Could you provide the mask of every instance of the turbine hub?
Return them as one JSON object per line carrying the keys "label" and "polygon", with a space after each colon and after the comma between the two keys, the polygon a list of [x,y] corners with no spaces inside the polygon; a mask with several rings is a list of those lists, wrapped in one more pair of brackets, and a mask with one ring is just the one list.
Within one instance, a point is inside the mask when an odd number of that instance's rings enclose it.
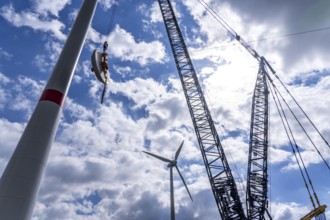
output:
{"label": "turbine hub", "polygon": [[167,166],[167,167],[171,168],[169,167],[173,167],[176,166],[177,162],[178,161],[174,160],[170,162],[169,162]]}

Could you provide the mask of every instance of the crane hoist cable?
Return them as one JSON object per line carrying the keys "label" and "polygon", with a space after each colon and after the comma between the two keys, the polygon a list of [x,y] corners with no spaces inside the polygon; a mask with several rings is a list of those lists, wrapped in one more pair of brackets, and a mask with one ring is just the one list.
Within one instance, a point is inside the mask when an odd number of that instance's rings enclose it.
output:
{"label": "crane hoist cable", "polygon": [[270,84],[268,80],[267,82],[268,84],[277,110],[281,120],[284,127],[285,132],[289,141],[290,145],[295,157],[301,174],[306,188],[308,192],[310,199],[314,208],[315,208],[315,205],[314,200],[311,193],[305,176],[301,167],[301,165],[296,154],[296,152],[294,146],[293,147],[294,138],[292,135],[292,133],[289,125],[283,108],[282,107],[280,100],[277,95],[276,91]]}
{"label": "crane hoist cable", "polygon": [[[103,104],[105,93],[106,93],[107,85],[109,82],[110,75],[108,65],[108,55],[107,51],[108,47],[108,42],[105,40],[103,44],[103,51],[102,53],[97,51],[98,50],[94,50],[92,56],[91,55],[92,68],[92,72],[94,72],[97,78],[103,85],[103,90],[101,96],[101,104]],[[115,16],[117,3],[116,2],[112,5],[111,16],[110,14],[110,19],[107,26],[107,32],[108,34],[112,30]]]}
{"label": "crane hoist cable", "polygon": [[[274,70],[265,58],[260,56],[255,50],[251,48],[252,47],[240,37],[229,25],[225,20],[220,17],[216,11],[214,11],[212,7],[207,3],[203,0],[198,0],[199,3],[203,5],[206,10],[228,31],[228,33],[232,35],[248,52],[262,64],[263,61],[275,77],[277,79],[278,79],[281,84],[285,89],[286,91],[298,106],[299,108],[312,125],[313,127],[321,137],[328,147],[330,147],[328,143],[320,132],[304,111],[296,100],[292,95],[284,84],[279,78],[275,71]],[[299,155],[310,184],[312,188],[314,195],[319,207],[313,210],[312,212],[315,211],[314,214],[321,210],[319,202],[313,186],[301,156],[300,153],[299,149],[295,143],[295,145]],[[329,168],[328,164],[326,162],[318,150],[317,151],[321,157],[328,167]],[[273,83],[272,78],[271,80],[268,73],[266,73],[267,76],[269,80]],[[314,209],[316,207],[315,206],[311,196],[310,195],[313,205]],[[290,108],[291,113],[292,113],[296,119],[295,115]],[[294,151],[293,145],[291,143],[292,149]],[[298,158],[296,156],[297,162],[299,164]],[[324,213],[325,207],[323,211],[323,215],[324,217]],[[306,135],[305,129],[303,129]],[[312,146],[316,147],[314,144]],[[284,103],[287,105],[287,102]],[[299,124],[301,125],[300,121]],[[306,180],[305,183],[306,185]],[[313,215],[316,216],[318,215]]]}
{"label": "crane hoist cable", "polygon": [[[275,86],[272,81],[268,78],[267,84],[268,83],[277,109],[279,113],[281,120],[286,132],[291,148],[293,152],[302,176],[312,204],[314,209],[302,218],[300,220],[310,220],[314,217],[319,220],[321,219],[325,220],[326,219],[325,215],[325,211],[327,207],[326,205],[320,205],[320,203],[312,182],[310,176],[300,152],[300,150],[295,139],[290,125],[288,121],[288,117],[286,116],[285,112],[281,103],[281,99],[277,93],[278,93],[282,96]],[[284,102],[283,97],[281,97],[283,102]],[[292,115],[293,113],[291,110],[290,112]],[[314,199],[317,203],[315,205]],[[299,159],[297,156],[298,153]],[[311,191],[309,188],[310,185]],[[308,179],[308,183],[307,180],[305,180]],[[313,197],[312,195],[313,192]]]}
{"label": "crane hoist cable", "polygon": [[[321,31],[330,30],[330,27],[326,27],[324,28],[320,28],[303,31],[291,33],[284,34],[280,35],[272,36],[267,37],[254,40],[249,40],[245,42],[247,43],[254,43],[258,42],[271,40],[280,38],[291,37],[299,35],[309,34],[310,33],[317,32]],[[226,43],[221,45],[212,47],[210,46],[204,46],[206,47],[191,50],[192,53],[199,51],[210,50],[214,49],[218,49],[236,45],[231,42],[230,43]]]}
{"label": "crane hoist cable", "polygon": [[289,95],[301,111],[313,127],[322,139],[326,145],[330,148],[330,145],[329,144],[322,134],[319,130],[311,120],[306,113],[302,108],[295,98],[293,96],[285,85],[279,77],[275,74],[276,79],[277,79]]}
{"label": "crane hoist cable", "polygon": [[[305,134],[316,150],[324,161],[328,168],[330,167],[318,150],[303,126],[302,125],[300,121],[290,107],[286,101],[283,96],[270,78],[268,78],[269,82],[269,84],[271,84],[276,96],[278,101],[280,104],[281,106],[281,102],[280,100],[285,103],[290,112],[303,130]],[[295,140],[285,114],[282,105],[281,108],[287,125],[289,129],[294,142],[294,145],[299,156],[300,160],[302,164],[308,180],[309,184],[310,185],[313,192],[313,194],[317,204],[317,206],[316,208],[314,202],[311,197],[311,199],[314,209],[319,209],[317,208],[321,207],[318,197],[314,189],[314,187],[309,174],[306,167],[303,159],[301,155],[300,150]],[[298,162],[298,158],[296,158],[297,160],[297,164]],[[278,95],[279,93],[279,97]]]}
{"label": "crane hoist cable", "polygon": [[111,16],[110,16],[107,29],[107,33],[111,33],[110,32],[113,28],[115,16],[116,14],[117,4],[115,1],[112,6]]}
{"label": "crane hoist cable", "polygon": [[[233,28],[231,28],[229,24],[213,9],[210,5],[203,0],[197,0],[212,16],[213,17],[226,29],[228,33],[240,43],[250,54],[260,62],[261,62],[262,58],[245,40],[239,35],[235,32]],[[272,68],[271,66],[268,66],[272,72],[275,72]]]}
{"label": "crane hoist cable", "polygon": [[[293,96],[285,85],[281,80],[269,63],[264,57],[260,57],[260,55],[245,42],[229,25],[210,5],[203,0],[197,0],[224,28],[242,44],[251,54],[253,56],[259,61],[263,60],[274,76],[280,83],[298,107],[322,139],[326,145],[330,148],[330,146],[328,142],[306,113],[302,108],[301,106]],[[315,149],[322,159],[330,171],[330,166],[321,154],[319,150],[316,147],[313,141],[311,141],[310,137],[307,135],[307,136],[313,145]],[[304,128],[303,127],[300,123],[298,119],[299,124],[305,133],[307,134]],[[289,106],[285,100],[285,102],[290,111],[292,111],[292,110]],[[267,76],[270,80],[270,77],[267,73]],[[292,113],[295,118],[296,118],[295,114],[293,113]]]}
{"label": "crane hoist cable", "polygon": [[[248,50],[248,52],[260,62],[262,57],[253,49],[248,45],[246,41],[243,40],[217,12],[207,3],[203,0],[197,0],[225,29],[244,47]],[[301,106],[290,92],[288,89],[276,73],[267,60],[263,57],[263,60],[274,76],[280,83],[295,103],[319,135],[327,146],[330,148],[330,146],[328,142],[325,138],[306,113],[302,108]],[[300,33],[306,33],[314,31],[325,30],[330,28],[330,27],[326,28],[318,29],[310,31],[302,32]],[[326,163],[329,169],[330,169],[328,164]],[[269,74],[268,77],[270,77]]]}
{"label": "crane hoist cable", "polygon": [[[288,103],[285,99],[283,95],[282,95],[277,87],[269,76],[268,75],[268,79],[269,79],[272,86],[278,93],[288,109],[291,113],[308,139],[313,146],[315,150],[319,155],[329,170],[330,172],[330,167],[328,163],[322,155],[319,150],[316,146],[314,142],[311,138],[309,134],[307,132],[305,128],[300,121],[297,116],[292,109]],[[303,115],[308,119],[309,119],[309,121],[312,125],[312,123],[308,117],[307,115]],[[324,138],[321,134],[321,137],[324,141]],[[300,106],[297,102],[296,104]],[[287,92],[289,92],[288,89]],[[303,111],[302,108],[301,111]]]}

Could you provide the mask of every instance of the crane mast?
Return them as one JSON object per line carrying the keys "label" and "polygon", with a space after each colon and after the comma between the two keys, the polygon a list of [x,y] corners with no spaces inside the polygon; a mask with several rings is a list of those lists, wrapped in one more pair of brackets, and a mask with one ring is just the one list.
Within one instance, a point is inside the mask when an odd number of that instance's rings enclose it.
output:
{"label": "crane mast", "polygon": [[168,36],[181,82],[188,106],[200,148],[207,173],[215,200],[222,219],[231,220],[242,220],[246,219],[235,182],[214,124],[209,110],[202,91],[185,43],[176,18],[171,4],[169,0],[158,0]]}
{"label": "crane mast", "polygon": [[[242,219],[246,219],[241,206],[234,181],[211,117],[206,104],[184,42],[169,0],[158,0],[161,8],[162,13],[171,44],[172,49],[183,87],[199,143],[214,195],[222,218],[225,219],[234,219],[229,217],[228,213],[235,213],[227,211],[232,207],[237,207],[235,220],[238,215]],[[247,209],[247,219],[265,220],[267,215],[270,220],[273,220],[267,209],[268,203],[267,193],[268,175],[268,167],[267,162],[269,117],[268,112],[268,95],[269,91],[267,85],[268,81],[272,87],[276,88],[268,73],[271,72],[284,88],[319,134],[329,147],[328,143],[303,110],[276,74],[273,68],[264,57],[260,55],[218,15],[208,3],[203,0],[198,0],[215,19],[259,62],[259,69],[253,97],[250,132],[249,155],[247,181],[246,203]],[[315,207],[312,197],[310,196],[314,209],[301,219],[310,219],[314,217],[317,219],[325,219],[325,213],[326,205],[320,206],[310,178],[309,181],[314,192],[314,196],[319,206]],[[229,197],[225,198],[222,192],[232,186],[234,186],[232,198],[234,199],[231,204],[236,204],[233,206],[226,206]],[[213,176],[212,163],[215,161],[219,163],[218,159],[221,159],[221,164],[215,167],[220,174]],[[200,114],[207,117],[207,122],[200,122],[200,116],[195,112],[204,110],[206,115]],[[209,154],[208,149],[214,150],[214,146],[218,149],[219,157],[215,154]],[[207,142],[203,142],[204,137],[208,138],[213,135],[214,143]],[[223,179],[217,177],[225,175],[228,180],[227,184],[222,181]],[[203,134],[208,128],[211,134]],[[308,186],[301,170],[308,192]],[[211,155],[216,159],[214,161],[210,160]],[[305,173],[309,179],[309,176],[305,167]],[[221,190],[217,191],[219,185]],[[206,129],[205,125],[210,125]]]}
{"label": "crane mast", "polygon": [[200,2],[215,19],[252,55],[259,63],[259,69],[252,102],[249,149],[247,180],[246,205],[247,209],[247,218],[261,220],[265,219],[265,214],[267,214],[270,220],[272,218],[267,209],[268,200],[267,196],[268,170],[267,158],[268,146],[268,98],[267,77],[269,77],[267,70],[274,74],[276,74],[274,70],[264,57],[260,56],[243,38],[239,35],[203,0],[199,0]]}
{"label": "crane mast", "polygon": [[261,57],[260,64],[254,91],[252,102],[251,122],[250,131],[249,151],[247,185],[246,199],[247,215],[248,219],[264,220],[267,203],[267,185],[268,181],[267,166],[268,136],[268,123],[269,119],[268,110],[268,93],[269,93],[267,85],[265,63],[263,57]]}

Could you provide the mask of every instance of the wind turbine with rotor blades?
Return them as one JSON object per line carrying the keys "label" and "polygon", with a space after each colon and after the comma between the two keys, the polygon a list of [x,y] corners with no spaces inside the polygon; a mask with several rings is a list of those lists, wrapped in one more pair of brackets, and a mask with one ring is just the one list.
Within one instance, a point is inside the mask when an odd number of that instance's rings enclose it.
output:
{"label": "wind turbine with rotor blades", "polygon": [[180,146],[176,152],[174,160],[171,160],[154,154],[149,152],[143,151],[143,152],[156,158],[160,160],[168,163],[167,167],[171,168],[170,169],[170,189],[171,207],[171,220],[175,220],[175,216],[174,197],[173,176],[173,167],[175,167],[188,193],[191,200],[193,201],[192,197],[187,186],[185,181],[177,165],[177,160],[184,142],[183,140]]}

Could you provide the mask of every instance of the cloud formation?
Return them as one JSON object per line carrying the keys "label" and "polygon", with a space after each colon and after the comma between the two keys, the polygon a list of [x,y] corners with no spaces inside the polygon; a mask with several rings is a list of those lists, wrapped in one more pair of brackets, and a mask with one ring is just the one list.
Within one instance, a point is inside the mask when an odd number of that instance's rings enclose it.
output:
{"label": "cloud formation", "polygon": [[65,40],[66,36],[62,31],[64,29],[65,25],[60,21],[56,19],[51,19],[43,18],[37,13],[30,11],[16,12],[13,6],[11,5],[7,5],[0,8],[0,15],[13,25],[16,27],[29,27],[36,31],[49,32],[56,38],[60,40]]}
{"label": "cloud formation", "polygon": [[[174,177],[176,213],[178,219],[220,219],[211,190],[186,102],[170,51],[167,36],[161,18],[157,2],[147,3],[139,2],[133,7],[130,1],[118,1],[118,23],[108,36],[99,31],[104,22],[102,14],[108,11],[114,1],[101,1],[102,9],[96,14],[89,32],[87,41],[78,64],[75,77],[64,106],[60,124],[47,166],[32,219],[65,219],[92,220],[107,219],[122,220],[169,219],[169,171],[164,163],[155,161],[141,152],[145,150],[171,158],[181,141],[186,140],[178,162],[194,200],[192,204],[179,177]],[[237,184],[241,198],[244,204],[252,93],[258,65],[244,49],[230,41],[226,32],[220,28],[196,1],[178,1],[174,6],[193,61],[204,93]],[[48,72],[55,63],[65,38],[63,30],[72,20],[79,6],[75,1],[57,1],[49,2],[33,0],[32,8],[21,9],[8,4],[1,8],[2,22],[11,22],[10,33],[21,31],[23,26],[32,28],[38,32],[49,33],[56,37],[50,38],[38,35],[38,39],[46,41],[36,53],[36,57],[23,60],[25,69],[20,76],[15,75],[14,62],[9,69],[0,69],[0,171],[3,170],[36,103],[44,85],[45,75],[39,72]],[[290,46],[290,38],[254,43],[257,49],[268,55],[270,60],[278,64],[288,86],[308,113],[329,140],[330,136],[328,125],[329,70],[320,68],[324,64],[322,58],[324,50],[317,50],[324,44],[318,43],[315,48],[315,60],[306,63],[306,56],[293,51],[292,60],[301,59],[305,72],[300,72],[291,65],[294,70],[285,75],[282,70],[290,67],[283,61],[282,52]],[[272,115],[277,111],[272,105],[271,110],[270,171],[271,200],[269,205],[274,219],[293,220],[300,218],[311,209],[304,187],[301,183],[299,172],[281,126],[279,117]],[[266,3],[256,0],[249,3],[234,1],[209,1],[244,38],[248,40],[285,32],[287,19],[293,18],[293,3],[287,3],[287,8],[282,7],[283,2],[270,2],[268,10],[273,19],[267,16]],[[99,105],[99,96],[103,88],[90,70],[90,54],[105,40],[109,41],[109,65],[111,76],[104,105]],[[323,167],[303,135],[297,135],[307,166],[315,170],[316,184],[322,202],[329,204],[329,189]],[[14,50],[9,53],[18,60],[21,54]],[[256,3],[264,10],[254,16],[252,12],[256,13]],[[0,56],[6,57],[4,47],[0,44]],[[134,28],[129,15],[136,16]],[[38,67],[39,73],[31,67],[31,63]],[[284,16],[274,16],[276,10]],[[321,147],[322,152],[329,152],[325,147]],[[301,4],[297,9],[306,10]],[[328,160],[330,154],[324,153]],[[204,50],[205,46],[213,47]]]}
{"label": "cloud formation", "polygon": [[50,1],[44,0],[32,0],[34,5],[34,9],[37,13],[41,15],[46,16],[49,14],[54,16],[59,17],[59,12],[64,9],[64,7],[70,4],[71,4],[71,0],[57,0],[49,2]]}
{"label": "cloud formation", "polygon": [[141,41],[137,42],[133,35],[120,27],[121,26],[116,25],[116,26],[109,36],[105,36],[98,33],[95,29],[91,28],[88,34],[88,38],[93,42],[98,44],[101,42],[108,41],[109,47],[108,49],[111,55],[124,61],[133,61],[138,63],[142,66],[152,63],[164,63],[166,57],[165,54],[165,47],[161,42],[157,41],[153,41],[149,42]]}

